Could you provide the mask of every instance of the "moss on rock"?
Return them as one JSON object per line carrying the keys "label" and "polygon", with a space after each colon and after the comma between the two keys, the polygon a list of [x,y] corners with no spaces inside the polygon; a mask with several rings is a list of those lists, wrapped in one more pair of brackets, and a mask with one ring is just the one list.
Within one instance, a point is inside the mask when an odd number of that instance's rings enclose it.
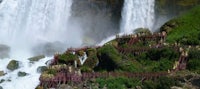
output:
{"label": "moss on rock", "polygon": [[12,71],[15,70],[19,68],[19,61],[13,60],[11,60],[7,66],[7,70],[8,69]]}

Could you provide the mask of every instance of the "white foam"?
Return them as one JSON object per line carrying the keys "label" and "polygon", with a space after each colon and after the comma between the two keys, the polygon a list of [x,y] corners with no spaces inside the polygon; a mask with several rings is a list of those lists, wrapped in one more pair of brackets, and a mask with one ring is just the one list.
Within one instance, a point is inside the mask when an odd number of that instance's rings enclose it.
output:
{"label": "white foam", "polygon": [[152,29],[155,21],[155,10],[154,8],[155,4],[155,0],[125,0],[122,14],[121,28],[121,32],[134,32],[132,31],[138,28],[147,28]]}

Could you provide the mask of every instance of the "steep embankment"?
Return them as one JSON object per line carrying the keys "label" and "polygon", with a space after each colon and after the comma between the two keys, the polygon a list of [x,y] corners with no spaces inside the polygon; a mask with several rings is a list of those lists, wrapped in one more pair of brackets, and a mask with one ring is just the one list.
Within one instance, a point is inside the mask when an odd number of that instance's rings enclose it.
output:
{"label": "steep embankment", "polygon": [[178,42],[184,45],[199,45],[200,43],[200,24],[199,26],[200,22],[200,6],[198,6],[194,8],[188,12],[181,16],[177,18],[171,20],[165,24],[161,27],[161,31],[167,31],[168,35],[167,37],[167,41],[171,43],[174,42]]}
{"label": "steep embankment", "polygon": [[195,72],[200,73],[199,69],[200,61],[199,62],[200,56],[200,51],[199,47],[200,43],[200,10],[200,6],[198,6],[181,16],[177,18],[171,20],[165,24],[161,27],[161,31],[167,31],[168,35],[167,38],[167,42],[172,43],[176,42],[181,45],[188,46],[190,48],[189,53],[189,59],[187,67],[190,71],[194,71]]}

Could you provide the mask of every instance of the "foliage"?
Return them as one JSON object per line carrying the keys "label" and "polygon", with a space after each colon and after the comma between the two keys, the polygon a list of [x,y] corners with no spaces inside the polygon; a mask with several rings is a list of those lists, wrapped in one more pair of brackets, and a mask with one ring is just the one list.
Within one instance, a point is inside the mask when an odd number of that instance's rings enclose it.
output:
{"label": "foliage", "polygon": [[200,50],[192,49],[189,51],[189,59],[200,59]]}
{"label": "foliage", "polygon": [[142,82],[140,79],[136,78],[131,78],[121,77],[115,78],[111,77],[106,79],[100,78],[99,78],[95,81],[99,84],[99,88],[101,89],[105,87],[108,89],[135,89],[137,85],[138,86],[141,86],[142,88],[143,89],[169,89],[173,86],[177,86],[179,85],[178,81],[175,80],[175,79],[168,77],[161,77],[157,79],[153,80],[146,80]]}
{"label": "foliage", "polygon": [[74,60],[78,60],[78,56],[73,54],[69,52],[64,53],[66,54],[62,54],[58,56],[59,62],[60,63],[62,63],[69,64],[74,62]]}
{"label": "foliage", "polygon": [[142,88],[145,89],[169,89],[173,86],[179,85],[178,84],[178,83],[175,79],[168,77],[161,77],[156,80],[154,81],[151,80],[145,81],[144,82],[142,85]]}
{"label": "foliage", "polygon": [[86,50],[86,52],[87,56],[96,55],[97,52],[95,48],[90,48]]}
{"label": "foliage", "polygon": [[85,62],[83,66],[87,66],[91,68],[93,68],[97,65],[98,61],[98,59],[96,55],[90,55]]}
{"label": "foliage", "polygon": [[92,68],[91,68],[87,66],[83,66],[81,67],[80,68],[81,72],[92,72]]}
{"label": "foliage", "polygon": [[80,52],[79,50],[76,54],[79,56],[83,56],[84,55],[84,51],[82,49]]}
{"label": "foliage", "polygon": [[128,78],[122,77],[114,78],[110,77],[112,78],[103,79],[99,78],[97,80],[98,85],[99,83],[99,88],[103,88],[105,86],[109,89],[122,89],[133,88],[137,86],[138,85],[140,85],[139,80],[140,79]]}
{"label": "foliage", "polygon": [[118,51],[111,45],[106,45],[98,49],[97,54],[99,61],[99,65],[94,69],[98,70],[102,70],[102,69],[104,70],[111,71],[120,67],[121,58],[122,58]]}
{"label": "foliage", "polygon": [[170,21],[164,25],[161,29],[162,31],[165,28],[171,29],[172,30],[168,32],[167,41],[171,43],[175,42],[179,42],[184,45],[196,45],[200,44],[199,40],[200,28],[200,6],[198,6],[194,8],[188,12],[181,16],[177,18]]}
{"label": "foliage", "polygon": [[51,74],[56,75],[57,71],[54,69],[49,69],[45,72],[47,72],[47,74]]}
{"label": "foliage", "polygon": [[191,70],[189,71],[193,71],[199,73],[200,73],[200,69],[199,71],[200,67],[200,50],[193,49],[189,51],[189,61],[187,65],[187,69]]}
{"label": "foliage", "polygon": [[170,60],[174,59],[178,57],[178,52],[175,52],[175,50],[170,48],[165,47],[167,48],[157,49],[151,49],[151,50],[147,52],[147,57],[151,59],[149,60],[156,60],[157,61],[164,58]]}
{"label": "foliage", "polygon": [[200,74],[200,69],[199,71],[200,67],[200,59],[190,59],[188,63],[187,68],[188,69],[192,71],[196,72]]}

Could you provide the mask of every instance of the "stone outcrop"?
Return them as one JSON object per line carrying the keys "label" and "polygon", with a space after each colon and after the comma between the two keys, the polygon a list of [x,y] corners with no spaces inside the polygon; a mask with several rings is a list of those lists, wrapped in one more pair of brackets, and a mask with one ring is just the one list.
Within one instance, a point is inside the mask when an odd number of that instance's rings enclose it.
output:
{"label": "stone outcrop", "polygon": [[13,71],[19,68],[19,61],[13,60],[11,60],[7,66],[7,69],[11,70],[12,71]]}
{"label": "stone outcrop", "polygon": [[[123,1],[125,0],[75,0],[73,1],[72,10],[72,18],[74,19],[74,23],[79,24],[80,28],[84,28],[81,30],[84,30],[84,35],[83,39],[84,44],[82,45],[88,45],[88,42],[89,44],[90,45],[95,45],[96,43],[97,42],[102,40],[107,36],[113,35],[118,32],[119,26],[121,18],[121,13],[123,6]],[[86,41],[90,41],[90,44],[89,42]],[[94,34],[91,34],[92,33]]]}
{"label": "stone outcrop", "polygon": [[19,77],[23,77],[29,75],[25,72],[23,72],[19,71],[18,74]]}
{"label": "stone outcrop", "polygon": [[0,76],[4,76],[5,75],[4,71],[0,71]]}
{"label": "stone outcrop", "polygon": [[46,57],[44,56],[46,55],[37,55],[39,56],[35,56],[27,59],[31,62],[35,62],[40,60]]}
{"label": "stone outcrop", "polygon": [[6,79],[1,79],[0,82],[0,84],[6,81],[4,80]]}
{"label": "stone outcrop", "polygon": [[41,66],[37,68],[37,72],[40,73],[41,73],[47,70],[47,67],[45,66]]}

